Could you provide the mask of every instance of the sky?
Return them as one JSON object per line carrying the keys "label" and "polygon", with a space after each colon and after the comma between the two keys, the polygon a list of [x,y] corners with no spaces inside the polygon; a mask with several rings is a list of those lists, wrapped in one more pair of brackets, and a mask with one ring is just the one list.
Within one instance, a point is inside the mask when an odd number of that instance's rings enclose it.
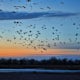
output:
{"label": "sky", "polygon": [[14,57],[19,56],[35,55],[53,55],[57,54],[68,55],[80,55],[80,0],[32,0],[29,2],[26,1],[28,0],[0,0],[0,56],[2,57],[6,57],[10,56]]}

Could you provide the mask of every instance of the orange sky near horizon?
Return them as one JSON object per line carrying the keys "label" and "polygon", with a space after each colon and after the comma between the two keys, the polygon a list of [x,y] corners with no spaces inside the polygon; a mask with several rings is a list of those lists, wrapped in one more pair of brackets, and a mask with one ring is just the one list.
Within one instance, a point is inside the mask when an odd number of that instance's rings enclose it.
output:
{"label": "orange sky near horizon", "polygon": [[0,49],[0,57],[23,57],[28,56],[41,55],[80,55],[80,50],[72,49],[48,49],[48,50],[43,52],[42,54],[40,49],[35,50],[33,49]]}

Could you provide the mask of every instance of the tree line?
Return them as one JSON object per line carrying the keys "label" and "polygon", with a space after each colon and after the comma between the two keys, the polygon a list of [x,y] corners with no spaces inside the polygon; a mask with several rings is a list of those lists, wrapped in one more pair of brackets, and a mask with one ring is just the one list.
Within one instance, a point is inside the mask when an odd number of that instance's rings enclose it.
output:
{"label": "tree line", "polygon": [[80,60],[74,60],[62,59],[58,59],[54,57],[52,58],[51,58],[47,60],[43,59],[45,60],[42,60],[38,61],[40,60],[30,59],[25,59],[27,58],[19,59],[13,59],[9,58],[11,59],[7,59],[1,58],[0,61],[0,68],[45,68],[58,69],[58,68],[63,69],[68,69],[66,68],[71,69],[80,69]]}
{"label": "tree line", "polygon": [[11,64],[16,65],[16,64],[19,65],[80,65],[80,60],[69,60],[65,58],[66,59],[58,59],[54,57],[46,60],[44,59],[45,60],[41,60],[39,61],[40,60],[30,59],[24,59],[26,58],[20,59],[10,59],[12,58],[8,59],[2,58],[0,60],[0,65],[13,65]]}

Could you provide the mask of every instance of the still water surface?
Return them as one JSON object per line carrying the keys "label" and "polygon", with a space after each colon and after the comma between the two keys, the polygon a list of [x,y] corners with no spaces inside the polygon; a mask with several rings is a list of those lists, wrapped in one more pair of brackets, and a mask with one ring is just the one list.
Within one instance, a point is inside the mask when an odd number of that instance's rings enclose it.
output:
{"label": "still water surface", "polygon": [[42,73],[46,72],[55,73],[53,72],[58,73],[65,73],[70,72],[68,73],[80,72],[80,70],[51,70],[47,69],[49,70],[41,69],[0,69],[0,72],[4,73],[4,72],[8,73],[6,72],[44,72]]}

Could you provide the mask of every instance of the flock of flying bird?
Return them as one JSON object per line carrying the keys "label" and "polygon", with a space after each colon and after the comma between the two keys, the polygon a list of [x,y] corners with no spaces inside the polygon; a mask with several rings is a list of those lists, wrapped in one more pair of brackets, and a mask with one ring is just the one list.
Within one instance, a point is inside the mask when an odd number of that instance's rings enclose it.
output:
{"label": "flock of flying bird", "polygon": [[[51,41],[53,42],[51,42],[47,39],[44,40],[39,38],[43,35],[43,32],[46,32],[48,30],[48,26],[44,24],[41,26],[40,25],[40,30],[37,29],[37,26],[39,26],[35,24],[31,24],[27,26],[23,29],[24,28],[19,28],[22,27],[24,23],[18,20],[14,20],[13,23],[15,26],[14,28],[13,26],[14,33],[16,34],[12,34],[13,36],[13,38],[11,39],[7,39],[5,40],[9,43],[14,43],[15,45],[19,45],[25,48],[32,48],[36,50],[39,49],[41,49],[41,53],[45,51],[48,51],[46,50],[53,47],[51,46],[57,47],[57,42],[61,45],[66,45],[66,41],[62,42],[63,41],[60,41],[61,36],[60,38],[60,34],[61,35],[59,30],[54,26],[50,27],[52,32],[51,31],[52,40]],[[80,34],[78,33],[80,32],[76,32],[75,35],[75,42],[80,45],[80,41],[78,41],[78,38]],[[27,8],[24,6],[15,6],[14,5],[15,9],[22,8]],[[4,39],[4,38],[3,34],[6,32],[2,32],[2,34],[0,34],[0,40],[3,39]],[[76,28],[76,30],[80,30],[80,23]],[[72,38],[68,39],[70,43],[72,43],[72,39],[70,39]],[[76,24],[74,21],[72,25],[75,26],[76,26]],[[47,6],[48,9],[51,9],[51,7]],[[64,4],[64,2],[61,2],[61,4]],[[62,23],[60,26],[64,26]],[[16,27],[19,27],[17,31]],[[27,0],[29,2],[32,0]],[[46,33],[45,36],[47,36]],[[35,2],[34,5],[36,4]],[[44,8],[39,8],[42,9]]]}

